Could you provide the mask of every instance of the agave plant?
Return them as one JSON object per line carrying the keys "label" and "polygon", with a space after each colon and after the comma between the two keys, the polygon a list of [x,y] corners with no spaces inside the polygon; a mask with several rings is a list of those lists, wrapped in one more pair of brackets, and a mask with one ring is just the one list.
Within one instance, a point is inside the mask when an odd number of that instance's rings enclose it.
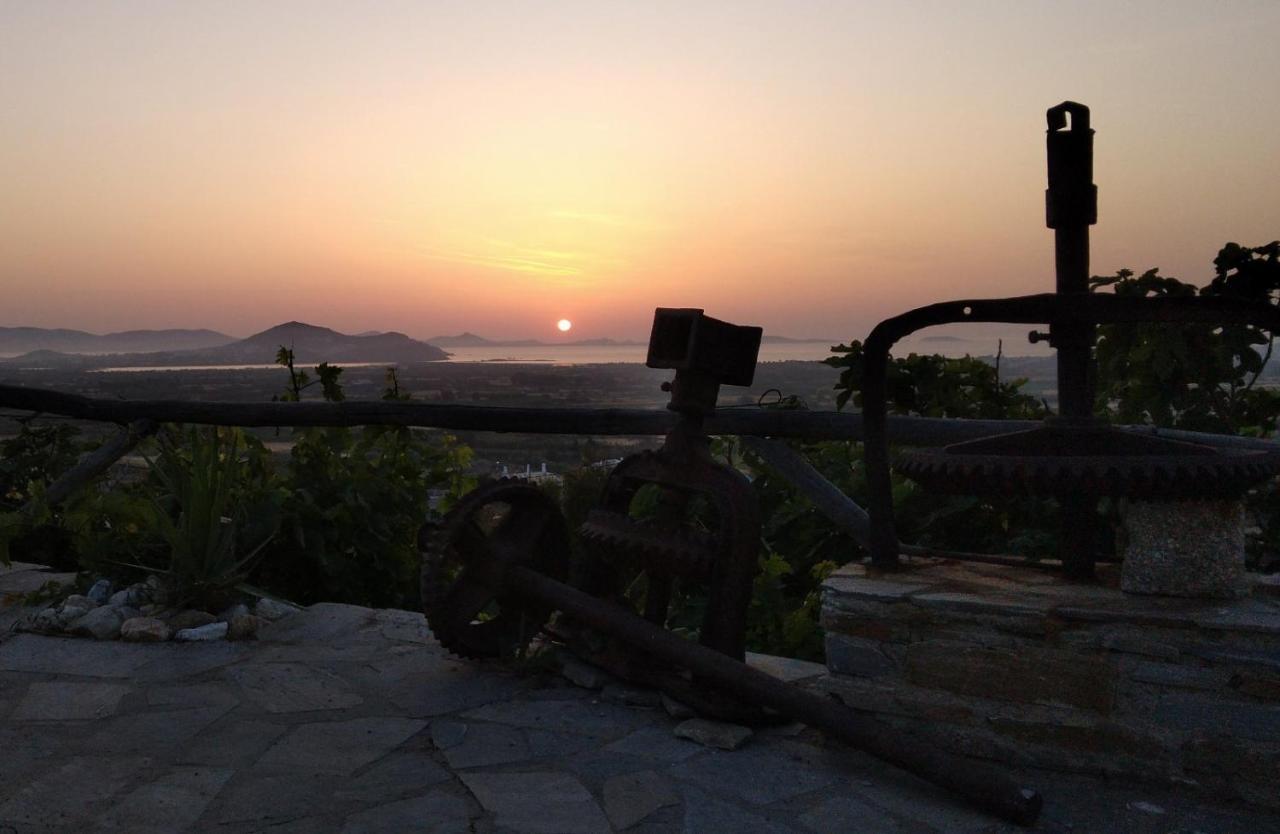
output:
{"label": "agave plant", "polygon": [[159,457],[151,469],[167,493],[164,503],[157,501],[156,525],[169,550],[169,566],[164,572],[170,604],[214,608],[227,604],[233,589],[244,580],[255,557],[274,535],[274,524],[250,546],[242,549],[239,536],[247,518],[242,494],[246,465],[242,457],[246,442],[241,431],[193,428],[174,432],[183,442],[177,443],[171,438],[161,444]]}

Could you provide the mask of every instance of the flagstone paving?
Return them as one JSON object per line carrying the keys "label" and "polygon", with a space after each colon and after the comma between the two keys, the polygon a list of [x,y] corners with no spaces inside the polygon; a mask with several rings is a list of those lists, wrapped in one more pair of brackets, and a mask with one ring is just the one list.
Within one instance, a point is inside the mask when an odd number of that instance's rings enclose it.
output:
{"label": "flagstone paving", "polygon": [[[0,641],[0,833],[59,832],[458,832],[856,832],[863,834],[1019,831],[973,810],[931,786],[795,725],[758,732],[740,751],[713,750],[673,736],[676,721],[661,709],[610,702],[602,693],[573,686],[558,675],[454,660],[436,645],[419,614],[321,603],[270,627],[256,643],[128,644],[12,633]],[[1040,832],[1280,832],[1280,817],[1244,807],[1200,807],[1193,795],[1034,772],[1021,774],[1047,797]]]}

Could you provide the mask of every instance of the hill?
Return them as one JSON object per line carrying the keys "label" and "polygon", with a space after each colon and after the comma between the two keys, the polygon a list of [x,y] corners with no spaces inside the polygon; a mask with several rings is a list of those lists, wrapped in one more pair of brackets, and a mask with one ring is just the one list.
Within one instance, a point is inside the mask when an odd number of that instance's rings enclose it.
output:
{"label": "hill", "polygon": [[4,361],[8,364],[48,367],[119,367],[266,364],[274,362],[279,346],[292,348],[298,365],[314,364],[325,361],[336,364],[358,362],[401,364],[445,360],[450,354],[437,347],[395,332],[359,336],[344,334],[331,329],[294,321],[276,326],[247,338],[218,346],[199,349],[146,352],[128,352],[88,356],[42,350]]}
{"label": "hill", "polygon": [[131,330],[104,334],[96,334],[74,329],[55,329],[31,327],[0,327],[0,356],[24,354],[36,351],[52,351],[64,354],[97,354],[172,351],[210,348],[232,343],[236,339],[223,333],[206,329]]}

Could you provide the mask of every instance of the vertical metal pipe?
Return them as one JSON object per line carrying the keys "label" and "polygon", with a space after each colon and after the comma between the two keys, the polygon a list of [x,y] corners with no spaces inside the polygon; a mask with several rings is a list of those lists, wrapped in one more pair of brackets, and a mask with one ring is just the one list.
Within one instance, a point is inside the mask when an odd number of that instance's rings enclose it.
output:
{"label": "vertical metal pipe", "polygon": [[[1056,291],[1062,295],[1087,295],[1089,272],[1089,227],[1097,220],[1097,190],[1092,181],[1093,139],[1088,107],[1068,100],[1046,112],[1047,126],[1048,187],[1046,193],[1046,224],[1055,231]],[[1090,323],[1051,323],[1051,343],[1056,349],[1060,417],[1070,421],[1086,421],[1092,417],[1094,397],[1093,350],[1096,327]],[[1060,554],[1066,575],[1084,580],[1093,576],[1096,532],[1096,497],[1073,495],[1061,499],[1061,527]]]}

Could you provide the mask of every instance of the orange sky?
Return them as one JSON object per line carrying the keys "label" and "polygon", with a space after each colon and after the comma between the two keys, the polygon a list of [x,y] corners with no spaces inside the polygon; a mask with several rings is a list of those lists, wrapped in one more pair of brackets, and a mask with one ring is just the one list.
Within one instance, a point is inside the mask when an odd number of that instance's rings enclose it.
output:
{"label": "orange sky", "polygon": [[394,328],[421,337],[467,329],[493,336],[557,338],[556,319],[573,319],[572,337],[644,336],[653,306],[702,306],[714,315],[790,336],[859,337],[879,318],[945,297],[1018,294],[1052,289],[1052,237],[1043,224],[1044,108],[1070,97],[1093,107],[1101,220],[1094,232],[1094,272],[1159,265],[1168,274],[1202,282],[1221,242],[1258,244],[1280,237],[1280,113],[1274,105],[1280,74],[1280,4],[1273,2],[1044,3],[566,2],[526,3],[61,3],[0,1],[0,325],[67,326],[99,331],[141,327],[210,327],[241,336],[291,318],[351,331]]}

